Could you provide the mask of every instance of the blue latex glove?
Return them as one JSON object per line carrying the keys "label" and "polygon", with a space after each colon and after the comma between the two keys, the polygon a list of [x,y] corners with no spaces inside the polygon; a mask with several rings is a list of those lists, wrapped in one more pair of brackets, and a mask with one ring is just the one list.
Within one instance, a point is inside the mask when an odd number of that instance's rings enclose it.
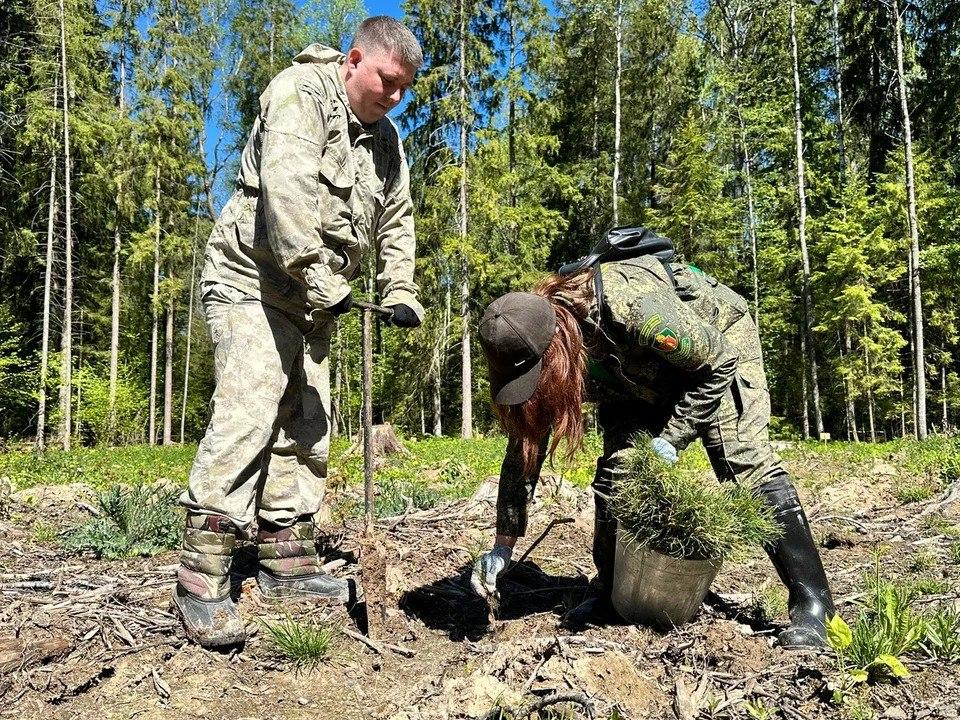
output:
{"label": "blue latex glove", "polygon": [[484,598],[495,595],[497,577],[509,563],[512,557],[512,548],[501,544],[495,544],[493,549],[481,556],[475,563],[471,577],[471,586],[478,595]]}
{"label": "blue latex glove", "polygon": [[670,465],[674,465],[678,459],[678,453],[676,448],[668,441],[660,437],[656,437],[651,440],[651,446],[658,456]]}

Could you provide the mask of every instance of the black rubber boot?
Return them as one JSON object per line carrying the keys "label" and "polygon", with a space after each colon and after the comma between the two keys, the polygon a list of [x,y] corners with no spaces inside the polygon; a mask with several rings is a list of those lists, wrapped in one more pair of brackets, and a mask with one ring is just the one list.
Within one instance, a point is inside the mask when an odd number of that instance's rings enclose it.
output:
{"label": "black rubber boot", "polygon": [[784,537],[766,548],[779,576],[789,592],[788,606],[791,625],[778,635],[778,644],[787,649],[821,648],[826,646],[825,620],[835,613],[833,599],[820,557],[812,536],[808,522],[795,490],[788,476],[780,475],[762,488],[761,493],[774,508],[777,519],[784,528]]}
{"label": "black rubber boot", "polygon": [[345,603],[351,601],[351,588],[348,580],[333,577],[320,571],[319,559],[314,542],[312,518],[305,516],[289,527],[278,527],[262,520],[258,534],[258,554],[260,562],[260,569],[257,575],[257,582],[262,595],[274,598],[303,598],[337,600]]}
{"label": "black rubber boot", "polygon": [[246,636],[244,624],[239,616],[237,605],[230,595],[229,569],[236,540],[236,529],[227,518],[216,515],[202,515],[190,513],[187,518],[183,541],[178,579],[172,595],[172,607],[181,617],[187,636],[205,648],[214,648],[236,645],[244,642]]}

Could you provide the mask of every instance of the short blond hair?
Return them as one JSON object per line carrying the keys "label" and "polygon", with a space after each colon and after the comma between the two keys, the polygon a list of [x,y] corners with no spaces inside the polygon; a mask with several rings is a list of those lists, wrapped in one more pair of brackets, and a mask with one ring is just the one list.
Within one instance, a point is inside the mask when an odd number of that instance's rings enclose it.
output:
{"label": "short blond hair", "polygon": [[415,68],[419,68],[423,62],[423,54],[419,43],[414,35],[404,24],[389,16],[381,15],[368,18],[361,23],[350,46],[370,51],[376,48],[397,54],[403,62]]}

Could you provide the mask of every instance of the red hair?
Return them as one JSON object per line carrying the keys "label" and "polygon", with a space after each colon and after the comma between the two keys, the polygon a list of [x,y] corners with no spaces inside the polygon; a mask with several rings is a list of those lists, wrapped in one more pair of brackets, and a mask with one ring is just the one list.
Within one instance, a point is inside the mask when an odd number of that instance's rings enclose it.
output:
{"label": "red hair", "polygon": [[561,440],[565,443],[562,460],[569,464],[583,444],[584,432],[582,410],[585,394],[586,353],[579,321],[587,317],[593,301],[593,270],[588,270],[572,276],[550,275],[533,289],[533,293],[549,299],[556,315],[557,331],[542,358],[542,367],[536,390],[528,400],[518,405],[494,405],[501,422],[509,436],[520,443],[524,476],[528,477],[536,471],[541,445],[552,430],[553,436],[546,455],[552,465]]}

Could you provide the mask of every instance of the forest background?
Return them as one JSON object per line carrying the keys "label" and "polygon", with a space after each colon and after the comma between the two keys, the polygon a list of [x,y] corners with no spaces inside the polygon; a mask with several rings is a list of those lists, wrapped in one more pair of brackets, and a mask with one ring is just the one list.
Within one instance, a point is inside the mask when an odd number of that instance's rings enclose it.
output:
{"label": "forest background", "polygon": [[[376,414],[410,434],[459,434],[466,437],[493,429],[482,362],[471,333],[485,304],[504,291],[526,287],[545,271],[581,255],[613,224],[646,224],[673,239],[683,257],[748,297],[762,336],[777,435],[874,439],[950,430],[960,409],[957,306],[960,283],[960,0],[819,0],[510,0],[404,0],[403,17],[424,46],[425,64],[397,120],[411,165],[418,238],[417,276],[429,314],[417,331],[378,330],[375,354]],[[211,347],[198,310],[197,279],[206,235],[233,183],[238,157],[267,81],[311,41],[344,47],[367,10],[359,0],[4,0],[0,9],[0,437],[11,443],[74,445],[195,441],[205,428],[212,385]],[[355,314],[340,321],[331,358],[336,432],[354,433],[360,408],[359,320]]]}

